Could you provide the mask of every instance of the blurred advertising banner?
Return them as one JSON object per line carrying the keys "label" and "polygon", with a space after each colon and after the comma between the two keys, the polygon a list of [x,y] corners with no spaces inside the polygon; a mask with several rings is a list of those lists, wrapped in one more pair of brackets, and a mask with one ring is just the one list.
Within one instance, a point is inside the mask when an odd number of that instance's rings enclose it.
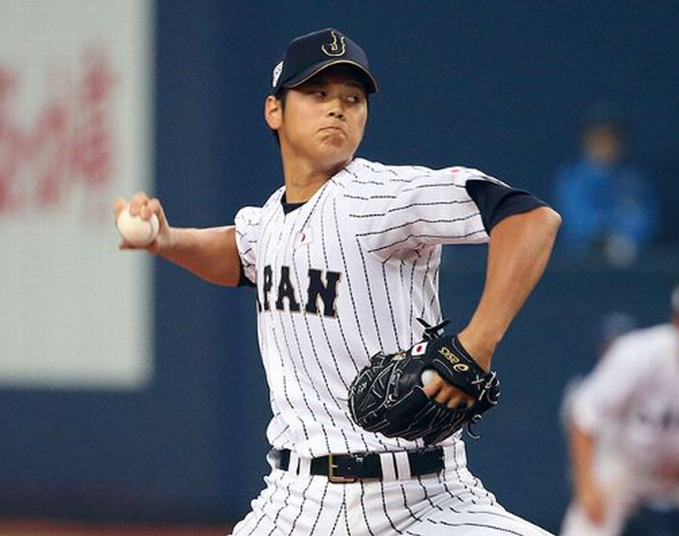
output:
{"label": "blurred advertising banner", "polygon": [[139,389],[150,381],[153,369],[152,283],[151,260],[144,252],[118,252],[119,238],[113,222],[113,201],[118,194],[128,197],[138,190],[152,191],[152,73],[153,17],[151,0],[0,0],[0,388],[95,389]]}

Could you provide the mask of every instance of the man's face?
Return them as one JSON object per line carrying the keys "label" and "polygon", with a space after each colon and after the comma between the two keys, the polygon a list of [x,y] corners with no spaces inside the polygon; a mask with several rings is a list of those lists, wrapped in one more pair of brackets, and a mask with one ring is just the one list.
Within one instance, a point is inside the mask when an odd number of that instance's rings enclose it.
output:
{"label": "man's face", "polygon": [[603,125],[601,126],[592,127],[585,133],[585,149],[589,158],[595,161],[608,165],[613,165],[620,159],[622,150],[622,142],[620,132],[614,127]]}
{"label": "man's face", "polygon": [[272,123],[267,113],[268,124],[278,132],[281,148],[284,158],[309,160],[314,167],[333,173],[345,166],[353,157],[362,139],[367,119],[368,108],[365,88],[351,67],[339,65],[324,70],[305,83],[288,91],[284,107],[279,110]]}

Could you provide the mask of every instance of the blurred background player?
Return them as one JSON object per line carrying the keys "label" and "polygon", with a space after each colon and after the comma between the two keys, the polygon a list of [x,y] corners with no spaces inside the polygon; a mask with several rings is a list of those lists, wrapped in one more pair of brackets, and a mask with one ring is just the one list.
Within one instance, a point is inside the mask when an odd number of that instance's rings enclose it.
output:
{"label": "blurred background player", "polygon": [[[631,315],[622,311],[613,311],[604,315],[601,319],[597,327],[597,338],[595,352],[597,361],[592,366],[596,366],[597,363],[606,353],[615,340],[622,335],[637,328],[638,324],[637,320]],[[587,373],[581,373],[570,379],[566,385],[562,399],[561,412],[561,419],[566,432],[570,426],[573,400]]]}
{"label": "blurred background player", "polygon": [[658,217],[657,196],[651,179],[646,171],[627,162],[625,153],[628,130],[620,113],[609,103],[593,105],[586,113],[583,124],[581,144],[582,153],[578,160],[563,166],[557,174],[554,187],[555,207],[563,216],[564,224],[560,242],[562,252],[575,258],[590,255],[600,255],[613,265],[624,266],[634,261],[641,247],[650,241],[655,235]]}
{"label": "blurred background player", "polygon": [[616,338],[604,354],[594,370],[569,397],[569,430],[572,461],[573,499],[564,519],[561,536],[619,536],[630,517],[640,506],[660,501],[679,505],[679,359],[679,285],[671,295],[672,315],[671,322],[644,329],[633,330]]}

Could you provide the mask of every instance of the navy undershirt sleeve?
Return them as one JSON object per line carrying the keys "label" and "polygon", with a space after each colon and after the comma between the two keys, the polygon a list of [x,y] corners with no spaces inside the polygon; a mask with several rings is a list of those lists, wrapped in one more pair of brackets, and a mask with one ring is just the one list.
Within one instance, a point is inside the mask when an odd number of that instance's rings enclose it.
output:
{"label": "navy undershirt sleeve", "polygon": [[467,192],[479,208],[486,233],[490,233],[493,227],[508,216],[527,212],[543,206],[549,206],[545,202],[539,199],[529,192],[482,180],[471,180],[466,183]]}

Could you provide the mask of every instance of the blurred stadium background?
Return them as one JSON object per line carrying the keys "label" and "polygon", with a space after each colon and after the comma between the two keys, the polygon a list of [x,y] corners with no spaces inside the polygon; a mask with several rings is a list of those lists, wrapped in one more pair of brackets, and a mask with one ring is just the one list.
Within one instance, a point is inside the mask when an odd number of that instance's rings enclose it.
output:
{"label": "blurred stadium background", "polygon": [[[291,37],[329,25],[343,30],[366,47],[380,81],[361,155],[378,161],[443,166],[458,164],[476,167],[549,200],[555,168],[576,153],[580,113],[591,103],[605,99],[620,105],[633,128],[632,158],[652,171],[661,196],[662,232],[632,265],[619,269],[594,258],[575,263],[556,256],[495,359],[504,381],[503,404],[481,428],[483,439],[469,442],[471,467],[508,508],[556,532],[569,497],[567,454],[558,411],[565,384],[594,363],[600,320],[611,311],[628,312],[643,326],[667,319],[669,289],[679,281],[679,61],[679,4],[675,1],[403,1],[377,2],[185,0],[0,0],[0,520],[0,536],[224,534],[264,484],[268,396],[257,349],[253,298],[249,291],[214,288],[163,262],[139,254],[119,253],[111,213],[114,197],[145,189],[161,197],[173,225],[206,226],[231,222],[239,206],[262,203],[281,181],[277,150],[261,116],[272,67]],[[447,256],[441,283],[444,308],[457,326],[466,321],[482,283],[483,254],[473,249]]]}

